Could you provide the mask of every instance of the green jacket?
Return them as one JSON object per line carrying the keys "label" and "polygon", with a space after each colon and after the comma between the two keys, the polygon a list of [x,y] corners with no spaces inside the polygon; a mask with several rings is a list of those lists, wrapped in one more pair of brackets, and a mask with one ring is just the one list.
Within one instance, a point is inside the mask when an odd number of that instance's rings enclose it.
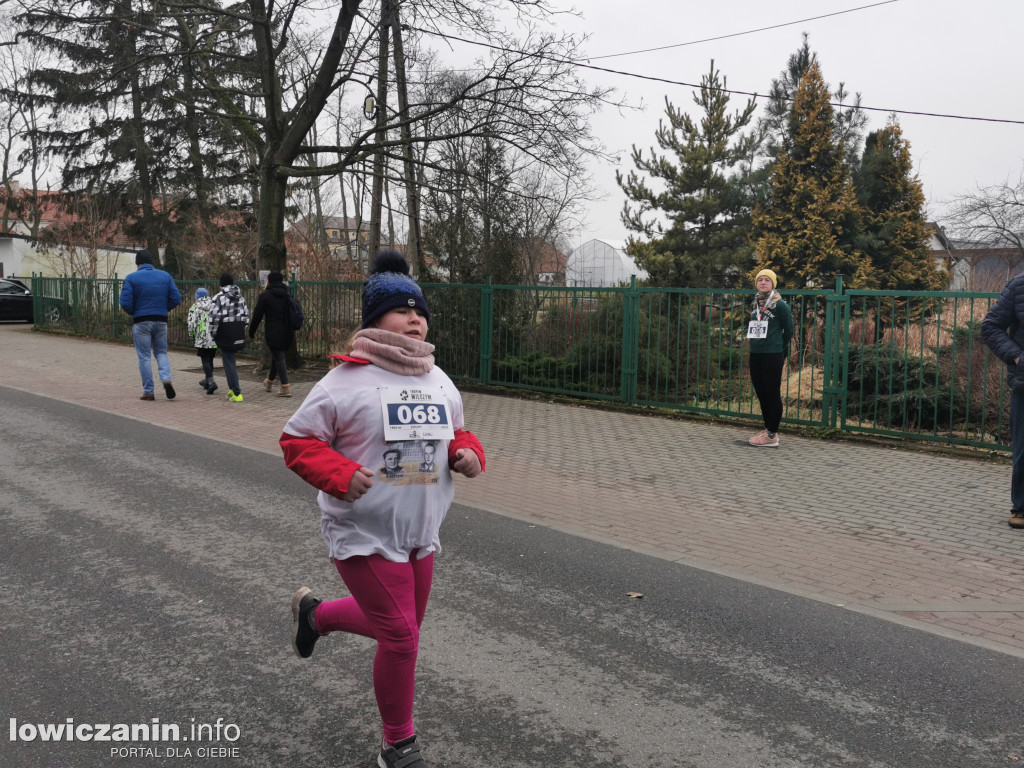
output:
{"label": "green jacket", "polygon": [[[763,339],[749,339],[750,353],[757,354],[788,353],[790,342],[794,334],[794,324],[791,310],[788,305],[776,292],[773,296],[776,300],[774,305],[762,310],[761,319],[768,319],[767,337]],[[756,303],[756,296],[755,303],[751,305],[750,320],[757,320]]]}

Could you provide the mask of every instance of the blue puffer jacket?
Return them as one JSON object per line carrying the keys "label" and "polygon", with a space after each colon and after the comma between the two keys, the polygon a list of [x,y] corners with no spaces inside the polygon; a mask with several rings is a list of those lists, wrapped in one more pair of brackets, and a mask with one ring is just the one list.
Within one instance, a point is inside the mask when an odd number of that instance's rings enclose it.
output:
{"label": "blue puffer jacket", "polygon": [[119,304],[122,310],[133,316],[133,322],[156,321],[167,322],[169,311],[181,304],[181,296],[171,276],[167,272],[157,269],[151,264],[141,264],[137,270],[126,277],[120,296]]}
{"label": "blue puffer jacket", "polygon": [[1024,275],[1018,275],[1010,280],[1004,288],[999,298],[991,307],[983,321],[981,332],[983,340],[993,353],[1007,365],[1007,381],[1013,389],[1024,387],[1024,359],[1019,365],[1016,361],[1024,354]]}

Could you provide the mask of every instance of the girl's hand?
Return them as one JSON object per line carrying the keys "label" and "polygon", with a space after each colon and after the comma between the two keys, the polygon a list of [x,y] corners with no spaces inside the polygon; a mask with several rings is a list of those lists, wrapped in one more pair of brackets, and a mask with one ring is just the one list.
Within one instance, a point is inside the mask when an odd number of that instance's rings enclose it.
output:
{"label": "girl's hand", "polygon": [[343,501],[353,502],[362,497],[373,485],[371,478],[376,474],[371,470],[365,467],[360,467],[353,475],[349,482],[348,491],[341,497]]}
{"label": "girl's hand", "polygon": [[481,473],[481,464],[478,456],[473,450],[467,449],[461,449],[456,452],[456,460],[452,467],[454,471],[458,472],[469,478],[475,477]]}

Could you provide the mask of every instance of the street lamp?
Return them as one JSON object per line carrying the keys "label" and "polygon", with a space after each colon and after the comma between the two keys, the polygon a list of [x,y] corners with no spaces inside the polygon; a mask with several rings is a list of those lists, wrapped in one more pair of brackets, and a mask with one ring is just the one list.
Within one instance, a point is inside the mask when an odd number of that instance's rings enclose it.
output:
{"label": "street lamp", "polygon": [[363,111],[364,117],[368,120],[372,120],[376,118],[377,114],[377,108],[375,96],[372,94],[368,94],[365,98],[363,104]]}

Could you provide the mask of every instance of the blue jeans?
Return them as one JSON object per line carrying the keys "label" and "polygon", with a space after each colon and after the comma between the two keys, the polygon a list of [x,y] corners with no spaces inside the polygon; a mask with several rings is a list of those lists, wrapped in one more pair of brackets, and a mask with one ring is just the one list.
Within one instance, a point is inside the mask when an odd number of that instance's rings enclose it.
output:
{"label": "blue jeans", "polygon": [[1024,513],[1024,388],[1012,389],[1010,403],[1010,426],[1012,441],[1012,465],[1011,500],[1013,513]]}
{"label": "blue jeans", "polygon": [[229,350],[221,349],[222,361],[225,376],[229,389],[237,395],[241,394],[236,362],[235,352]]}
{"label": "blue jeans", "polygon": [[151,354],[156,357],[159,374],[161,381],[172,381],[171,370],[168,354],[168,334],[166,322],[152,321],[145,321],[133,324],[133,339],[138,358],[139,369],[145,394],[154,394],[154,381],[152,373]]}

